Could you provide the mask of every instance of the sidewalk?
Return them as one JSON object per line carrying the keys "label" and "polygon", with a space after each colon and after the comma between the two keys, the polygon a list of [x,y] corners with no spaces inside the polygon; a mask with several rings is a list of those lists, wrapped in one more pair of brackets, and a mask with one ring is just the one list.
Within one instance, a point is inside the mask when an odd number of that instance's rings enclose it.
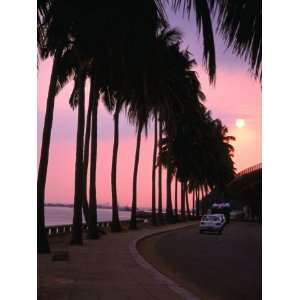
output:
{"label": "sidewalk", "polygon": [[53,254],[57,250],[67,250],[69,253],[69,261],[52,261],[52,255],[38,255],[38,300],[124,300],[128,299],[157,300],[175,300],[184,298],[177,293],[161,280],[139,262],[139,258],[135,256],[133,249],[135,240],[146,235],[164,231],[182,228],[197,223],[197,221],[185,223],[155,227],[148,227],[135,231],[125,231],[121,233],[109,233],[103,236],[98,240],[84,240],[84,246],[69,246],[69,237],[61,237],[59,242],[51,244]]}

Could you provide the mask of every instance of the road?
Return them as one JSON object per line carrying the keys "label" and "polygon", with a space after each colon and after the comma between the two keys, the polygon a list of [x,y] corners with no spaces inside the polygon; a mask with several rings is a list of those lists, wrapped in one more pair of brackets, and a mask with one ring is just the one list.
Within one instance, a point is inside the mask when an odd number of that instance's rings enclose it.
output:
{"label": "road", "polygon": [[198,227],[193,226],[186,229],[154,236],[143,241],[138,245],[138,249],[145,259],[166,275],[182,286],[188,289],[196,295],[202,300],[257,300],[261,299],[261,254],[262,247],[261,238],[261,225],[252,223],[235,222],[226,226],[222,235],[208,234],[199,234]]}

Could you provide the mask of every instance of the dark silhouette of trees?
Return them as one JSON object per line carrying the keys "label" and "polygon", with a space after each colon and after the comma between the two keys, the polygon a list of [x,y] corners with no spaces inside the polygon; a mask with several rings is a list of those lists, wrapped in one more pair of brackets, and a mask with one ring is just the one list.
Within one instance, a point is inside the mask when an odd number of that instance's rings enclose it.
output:
{"label": "dark silhouette of trees", "polygon": [[[117,166],[119,135],[119,119],[120,113],[124,107],[129,120],[137,129],[137,141],[133,176],[131,228],[136,229],[137,192],[140,145],[143,128],[146,134],[149,120],[154,117],[154,139],[152,177],[152,224],[163,223],[162,202],[162,168],[166,168],[166,221],[170,222],[177,221],[178,214],[177,191],[177,181],[181,186],[181,219],[186,220],[186,211],[190,215],[188,192],[193,192],[193,204],[192,215],[200,216],[200,193],[203,200],[209,190],[217,190],[221,192],[234,175],[234,165],[232,160],[233,148],[230,143],[234,138],[228,135],[228,130],[218,119],[214,120],[203,104],[205,98],[196,73],[193,69],[196,64],[188,50],[181,50],[182,37],[178,29],[169,29],[164,10],[166,2],[160,0],[142,1],[138,0],[126,1],[84,1],[39,0],[37,15],[37,37],[39,58],[44,59],[54,57],[47,101],[37,182],[37,223],[38,253],[50,252],[45,225],[44,207],[47,172],[55,100],[56,94],[71,80],[75,81],[70,100],[71,107],[78,108],[74,196],[74,211],[71,244],[82,244],[82,210],[88,225],[88,238],[98,238],[96,184],[98,103],[101,99],[109,112],[113,113],[114,131],[111,177],[112,205],[112,231],[122,231],[118,213],[117,178]],[[203,61],[211,83],[215,82],[216,64],[213,27],[210,17],[215,14],[218,27],[217,31],[235,54],[246,59],[256,79],[261,76],[261,0],[236,1],[232,0],[170,0],[170,6],[176,12],[182,11],[190,17],[191,12],[195,15],[198,32],[202,34],[203,48]],[[87,79],[91,80],[88,110],[85,116],[85,101],[84,96],[85,86]],[[158,216],[156,212],[156,169],[158,169]],[[87,174],[90,162],[89,204],[87,197]],[[175,183],[174,203],[175,211],[173,209],[171,185],[173,179]],[[202,201],[202,212],[208,209]]]}

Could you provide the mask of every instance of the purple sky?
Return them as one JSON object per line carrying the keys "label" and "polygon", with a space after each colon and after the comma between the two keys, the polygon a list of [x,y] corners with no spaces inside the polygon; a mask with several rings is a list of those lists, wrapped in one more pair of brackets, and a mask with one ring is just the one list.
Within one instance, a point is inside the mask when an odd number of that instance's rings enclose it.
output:
{"label": "purple sky", "polygon": [[[261,162],[261,85],[251,77],[248,71],[248,65],[243,61],[232,54],[230,49],[226,51],[223,41],[217,36],[215,37],[217,60],[217,79],[215,87],[208,84],[208,77],[201,64],[202,58],[201,48],[202,43],[197,37],[197,30],[193,20],[183,19],[179,13],[176,15],[168,10],[170,24],[180,28],[184,35],[184,47],[188,46],[198,63],[197,70],[203,90],[207,97],[205,105],[211,110],[213,117],[220,118],[238,140],[233,144],[236,150],[234,159],[237,169],[240,170],[257,163]],[[74,171],[76,136],[76,119],[77,111],[72,111],[68,103],[69,96],[73,83],[69,83],[58,95],[55,104],[54,119],[50,152],[49,166],[46,190],[46,202],[73,202]],[[99,118],[97,182],[98,203],[111,202],[110,177],[113,128],[112,117],[100,104]],[[119,200],[121,205],[131,205],[131,191],[133,166],[135,146],[135,129],[127,122],[126,117],[122,114],[120,122],[120,140],[118,164],[118,175],[117,179]],[[149,127],[148,139],[142,138],[141,153],[138,180],[138,206],[150,206],[151,198],[151,166],[153,141],[152,134],[152,126]],[[46,100],[52,64],[50,59],[40,63],[38,77],[38,155],[39,155]],[[237,118],[245,119],[246,126],[240,130],[234,125]]]}

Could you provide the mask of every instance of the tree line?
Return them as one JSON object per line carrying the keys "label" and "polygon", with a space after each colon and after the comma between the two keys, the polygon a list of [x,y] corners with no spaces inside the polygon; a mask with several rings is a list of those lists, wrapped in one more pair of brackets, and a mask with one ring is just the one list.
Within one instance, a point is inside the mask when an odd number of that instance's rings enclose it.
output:
{"label": "tree line", "polygon": [[[154,121],[154,138],[152,176],[152,223],[176,222],[180,212],[182,220],[191,214],[186,194],[193,191],[193,199],[198,199],[210,189],[222,189],[234,177],[233,148],[230,142],[235,138],[228,136],[227,128],[217,119],[213,119],[204,104],[205,96],[194,68],[196,63],[188,49],[182,49],[182,33],[176,28],[170,28],[165,11],[167,2],[176,13],[182,10],[195,13],[197,26],[203,42],[203,64],[209,75],[211,84],[215,84],[216,68],[214,38],[211,15],[217,15],[219,33],[235,53],[249,62],[251,71],[256,78],[261,78],[261,1],[247,1],[242,5],[233,1],[193,0],[184,0],[162,1],[157,0],[105,1],[87,0],[83,1],[51,0],[38,0],[37,13],[37,32],[38,58],[42,60],[53,56],[53,63],[47,99],[37,183],[37,223],[38,253],[46,253],[50,251],[45,225],[44,209],[46,180],[54,110],[56,96],[68,82],[74,81],[73,90],[68,100],[72,109],[77,110],[77,125],[73,219],[71,244],[83,244],[82,211],[88,226],[87,238],[98,239],[96,177],[97,145],[98,106],[100,101],[113,116],[114,128],[111,174],[112,214],[111,230],[117,232],[122,230],[118,212],[118,198],[116,177],[118,158],[119,130],[119,115],[124,111],[130,123],[136,127],[136,148],[133,172],[132,200],[130,229],[136,229],[137,194],[139,159],[142,132],[147,132],[149,122]],[[166,169],[166,211],[164,219],[162,210],[162,168]],[[85,87],[90,80],[88,107],[85,109]],[[177,182],[181,182],[181,200],[180,211],[177,199]],[[175,179],[175,198],[172,202],[171,184]],[[192,211],[199,213],[199,200]],[[158,175],[158,187],[156,187],[156,175]],[[89,191],[87,182],[89,177]]]}

